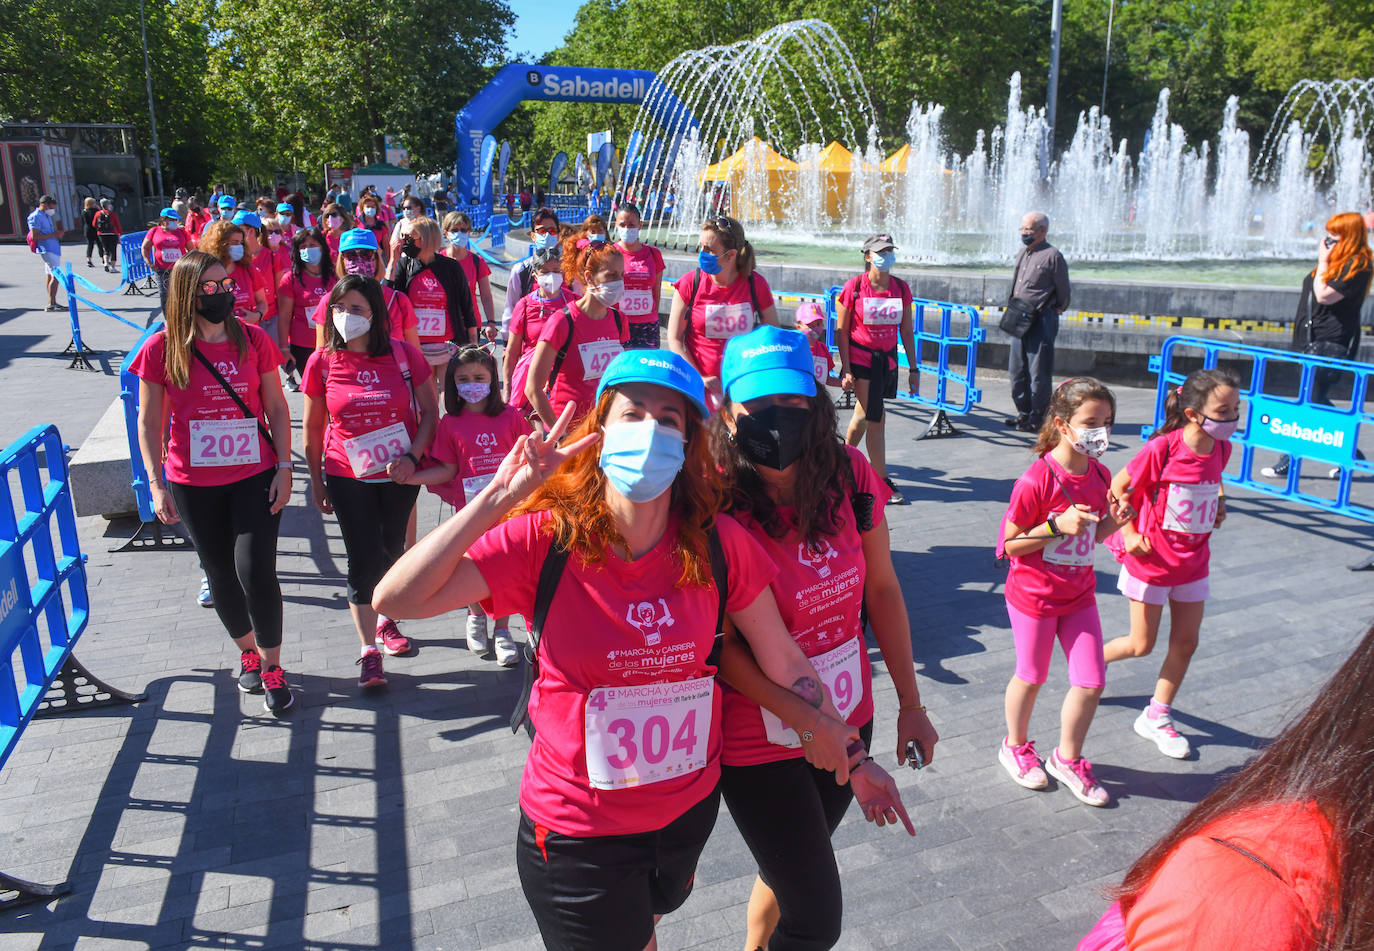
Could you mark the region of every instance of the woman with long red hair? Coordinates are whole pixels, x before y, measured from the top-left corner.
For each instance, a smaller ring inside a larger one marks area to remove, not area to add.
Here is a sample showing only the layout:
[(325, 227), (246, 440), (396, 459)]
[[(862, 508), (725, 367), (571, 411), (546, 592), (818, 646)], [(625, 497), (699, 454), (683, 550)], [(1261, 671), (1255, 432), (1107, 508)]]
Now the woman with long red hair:
[[(1293, 331), (1292, 348), (1301, 352), (1342, 359), (1355, 359), (1360, 341), (1360, 313), (1374, 274), (1374, 262), (1364, 218), (1354, 211), (1334, 215), (1326, 223), (1324, 236), (1318, 247), (1316, 267), (1304, 279)], [(1341, 370), (1319, 367), (1314, 373), (1310, 399), (1312, 403), (1331, 405), (1330, 392), (1343, 374)], [(1290, 458), (1284, 455), (1276, 463), (1260, 470), (1265, 477), (1282, 478), (1288, 477)], [(1332, 478), (1340, 477), (1340, 467), (1332, 467), (1327, 474)], [(1364, 459), (1363, 453), (1356, 449), (1356, 458)]]
[(718, 816), (722, 742), (721, 703), (713, 648), (725, 618), (740, 630), (765, 676), (809, 701), (795, 725), (810, 761), (848, 782), (851, 743), (859, 737), (825, 698), (815, 670), (786, 630), (768, 583), (777, 571), (770, 557), (736, 520), (718, 513), (724, 494), (711, 453), (703, 379), (675, 354), (637, 350), (617, 356), (602, 375), (589, 414), (563, 439), (576, 407), (569, 403), (552, 427), (520, 437), (486, 488), (397, 562), (375, 590), (375, 607), (392, 617), (429, 617), (479, 602), (488, 614), (531, 617), (532, 684), (527, 711), (535, 732), (521, 782), (517, 861), (521, 882), (548, 949), (635, 951), (653, 945), (656, 918), (681, 906), (691, 890), (696, 863)]

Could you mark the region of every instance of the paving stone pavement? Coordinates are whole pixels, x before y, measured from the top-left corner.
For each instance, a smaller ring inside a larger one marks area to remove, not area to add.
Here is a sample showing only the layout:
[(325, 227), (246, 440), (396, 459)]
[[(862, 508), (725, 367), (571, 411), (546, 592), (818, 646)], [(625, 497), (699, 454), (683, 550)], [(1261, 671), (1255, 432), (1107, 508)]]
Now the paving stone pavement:
[[(528, 742), (505, 726), (521, 677), (465, 649), (461, 615), (405, 625), (419, 651), (387, 662), (390, 689), (374, 698), (359, 696), (338, 526), (314, 512), (300, 478), (282, 525), (278, 567), (286, 599), (285, 664), (297, 697), (293, 715), (276, 721), (232, 684), (235, 652), (213, 613), (194, 603), (200, 575), (191, 553), (108, 553), (133, 527), (91, 518), (80, 523), (89, 569), (93, 617), (76, 653), (98, 676), (150, 695), (144, 704), (33, 722), (0, 776), (0, 870), (39, 881), (71, 880), (71, 896), (0, 917), (0, 949), (520, 949), (540, 947), (513, 865), (517, 787)], [(1015, 661), (991, 546), (1012, 480), (1030, 462), (1028, 437), (1005, 431), (1006, 383), (988, 375), (983, 406), (957, 422), (961, 436), (917, 442), (925, 418), (908, 405), (894, 410), (889, 443), (892, 470), (912, 504), (888, 509), (896, 565), (907, 597), (923, 698), (941, 735), (934, 764), (919, 773), (892, 767), (919, 832), (915, 838), (864, 823), (853, 809), (834, 837), (847, 899), (841, 949), (1070, 949), (1106, 906), (1101, 894), (1153, 840), (1296, 713), (1355, 643), (1374, 613), (1374, 576), (1345, 570), (1374, 549), (1372, 528), (1242, 491), (1232, 493), (1230, 520), (1214, 539), (1213, 594), (1177, 719), (1198, 750), (1189, 761), (1168, 760), (1132, 733), (1131, 723), (1152, 688), (1160, 656), (1115, 665), (1086, 749), (1115, 802), (1101, 811), (1081, 805), (1064, 789), (1033, 793), (1011, 783), (996, 762), (1004, 687)], [(55, 422), (75, 448), (118, 391), (113, 372), (135, 333), (96, 313), (82, 323), (103, 374), (67, 370), (65, 314), (41, 314), (41, 276), (23, 247), (0, 247), (0, 436), (5, 444), (39, 422)], [(723, 810), (688, 903), (659, 928), (660, 948), (738, 951), (754, 865)], [(1151, 393), (1119, 388), (1118, 443), (1103, 461), (1117, 469), (1140, 445), (1130, 436), (1152, 411)], [(1046, 750), (1055, 742), (1066, 670), (1057, 656), (1031, 732)], [(875, 651), (878, 755), (891, 766), (896, 698)], [(1124, 631), (1128, 616), (1106, 554), (1099, 559), (1099, 602), (1108, 636)], [(114, 310), (142, 320), (148, 300), (113, 296)], [(421, 527), (436, 525), (439, 507), (423, 493)]]

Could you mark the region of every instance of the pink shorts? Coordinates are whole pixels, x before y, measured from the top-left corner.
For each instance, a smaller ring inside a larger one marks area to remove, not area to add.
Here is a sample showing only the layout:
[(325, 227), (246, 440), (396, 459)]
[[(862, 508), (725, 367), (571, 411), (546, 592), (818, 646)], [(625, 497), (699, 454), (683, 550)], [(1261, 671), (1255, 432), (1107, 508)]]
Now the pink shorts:
[(1070, 685), (1092, 689), (1105, 687), (1105, 664), (1101, 623), (1095, 602), (1082, 610), (1058, 617), (1038, 617), (1023, 613), (1008, 602), (1007, 608), (1011, 623), (1017, 659), (1015, 676), (1026, 683), (1041, 684), (1046, 681), (1055, 640), (1059, 640), (1067, 659)]
[(1123, 563), (1118, 579), (1117, 587), (1128, 599), (1154, 605), (1164, 605), (1167, 601), (1190, 602), (1200, 602), (1208, 599), (1210, 592), (1209, 577), (1204, 577), (1195, 581), (1180, 585), (1156, 585), (1145, 582), (1133, 576)]

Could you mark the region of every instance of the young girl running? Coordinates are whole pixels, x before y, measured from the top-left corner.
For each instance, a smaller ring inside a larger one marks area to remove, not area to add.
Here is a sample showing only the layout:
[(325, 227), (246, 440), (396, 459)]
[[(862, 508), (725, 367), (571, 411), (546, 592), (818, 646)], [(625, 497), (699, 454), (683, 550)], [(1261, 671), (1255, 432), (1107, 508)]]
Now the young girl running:
[(1108, 499), (1110, 471), (1097, 460), (1106, 449), (1115, 411), (1115, 397), (1102, 383), (1089, 377), (1064, 381), (1053, 395), (1034, 451), (1041, 457), (1016, 481), (1004, 520), (1002, 548), (1012, 561), (1004, 591), (1018, 660), (1004, 697), (1007, 733), (997, 757), (1014, 781), (1029, 789), (1046, 789), (1049, 781), (1028, 734), (1031, 713), (1041, 685), (1045, 682), (1056, 637), (1067, 656), (1070, 686), (1062, 707), (1060, 741), (1044, 765), (1082, 802), (1098, 807), (1107, 805), (1111, 797), (1098, 782), (1081, 750), (1105, 684), (1102, 630), (1095, 598), (1094, 546), (1117, 528)]
[[(485, 488), (519, 437), (532, 431), (524, 416), (502, 401), (494, 357), (481, 346), (469, 345), (459, 350), (449, 361), (444, 378), (444, 404), (446, 415), (442, 419), (430, 454), (435, 464), (416, 471), (409, 481), (416, 485), (425, 484), (444, 501), (459, 509)], [(471, 604), (466, 626), (466, 638), (469, 649), (481, 655), (488, 651), (487, 617), (478, 604)], [(509, 617), (497, 617), (493, 644), (496, 661), (505, 668), (518, 663), (518, 650), (508, 631)]]
[(1166, 756), (1184, 760), (1191, 754), (1188, 741), (1173, 727), (1171, 706), (1197, 645), (1204, 604), (1209, 592), (1209, 541), (1212, 530), (1220, 526), (1226, 515), (1221, 479), (1232, 449), (1228, 441), (1239, 425), (1239, 382), (1227, 370), (1196, 370), (1166, 398), (1164, 423), (1130, 463), (1113, 478), (1111, 492), (1129, 518), (1120, 531), (1125, 551), (1117, 587), (1130, 599), (1131, 632), (1105, 645), (1106, 663), (1152, 653), (1166, 600), (1170, 607), (1169, 647), (1150, 704), (1134, 722), (1135, 733), (1154, 742)]

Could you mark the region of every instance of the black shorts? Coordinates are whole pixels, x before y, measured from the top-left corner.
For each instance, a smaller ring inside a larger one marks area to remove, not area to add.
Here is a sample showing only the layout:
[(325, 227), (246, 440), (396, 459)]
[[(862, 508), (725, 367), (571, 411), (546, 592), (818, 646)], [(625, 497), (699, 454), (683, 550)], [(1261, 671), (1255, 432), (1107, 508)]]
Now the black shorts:
[[(898, 369), (891, 369), (886, 376), (885, 392), (875, 394), (869, 386), (868, 402), (864, 405), (866, 421), (874, 422), (882, 422), (884, 414), (883, 400), (888, 399), (895, 399), (897, 395), (897, 385)], [(854, 379), (871, 382), (873, 375), (871, 367), (851, 362), (850, 372)], [(884, 359), (876, 356), (870, 359)]]
[(654, 932), (654, 916), (670, 913), (680, 907), (691, 893), (698, 859), (716, 822), (720, 803), (719, 788), (661, 830), (641, 834), (593, 837), (566, 836), (536, 825), (522, 810), (517, 841), (517, 866), (524, 894), (534, 914), (545, 945), (551, 951), (642, 951)]
[(660, 349), (660, 326), (656, 321), (651, 323), (629, 323), (629, 341), (626, 348), (631, 350), (644, 349)]

